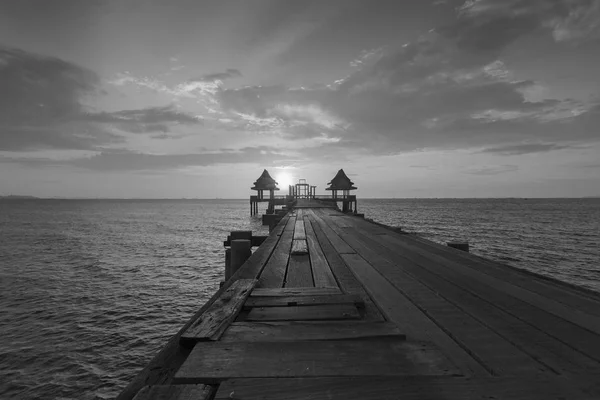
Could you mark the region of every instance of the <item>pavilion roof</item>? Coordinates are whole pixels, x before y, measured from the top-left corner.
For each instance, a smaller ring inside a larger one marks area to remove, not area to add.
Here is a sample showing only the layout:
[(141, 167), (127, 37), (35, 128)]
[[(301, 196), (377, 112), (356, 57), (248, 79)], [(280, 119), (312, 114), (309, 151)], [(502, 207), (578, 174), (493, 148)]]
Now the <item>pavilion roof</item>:
[(335, 177), (327, 184), (331, 186), (325, 189), (328, 190), (353, 190), (358, 188), (352, 186), (355, 184), (348, 177), (342, 169), (340, 168)]
[(281, 190), (277, 186), (278, 183), (272, 178), (265, 168), (263, 172), (260, 176), (253, 184), (252, 190)]

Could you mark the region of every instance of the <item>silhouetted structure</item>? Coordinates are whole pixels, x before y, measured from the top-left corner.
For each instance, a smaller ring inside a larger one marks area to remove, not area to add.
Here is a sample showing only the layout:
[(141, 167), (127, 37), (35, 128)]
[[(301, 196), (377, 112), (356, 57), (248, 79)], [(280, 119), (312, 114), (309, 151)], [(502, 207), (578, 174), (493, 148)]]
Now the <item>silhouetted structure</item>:
[[(257, 195), (250, 197), (251, 215), (258, 214), (258, 203), (267, 201), (268, 203), (267, 214), (274, 214), (275, 198), (274, 192), (280, 190), (277, 186), (278, 184), (270, 175), (266, 169), (265, 169), (261, 175), (254, 183), (254, 185), (251, 189), (257, 191)], [(267, 199), (264, 198), (264, 191), (269, 190), (269, 198)]]
[[(334, 201), (338, 201), (340, 198), (342, 202), (342, 212), (346, 213), (353, 212), (353, 204), (354, 206), (354, 212), (357, 213), (357, 203), (355, 195), (350, 195), (350, 191), (358, 188), (354, 186), (354, 182), (351, 181), (341, 168), (337, 173), (335, 177), (328, 183), (329, 187), (325, 189), (332, 191), (332, 194)], [(342, 192), (342, 196), (337, 195), (340, 190)]]
[(312, 186), (306, 183), (306, 179), (299, 179), (299, 182), (294, 185), (290, 185), (290, 195), (297, 199), (301, 198), (306, 199), (314, 198), (316, 186)]

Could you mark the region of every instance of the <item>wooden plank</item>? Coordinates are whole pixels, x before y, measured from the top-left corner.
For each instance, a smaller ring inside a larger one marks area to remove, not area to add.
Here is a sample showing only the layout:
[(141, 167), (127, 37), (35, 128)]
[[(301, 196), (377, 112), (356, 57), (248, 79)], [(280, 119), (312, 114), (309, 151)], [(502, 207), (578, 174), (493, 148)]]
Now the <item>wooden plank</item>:
[(260, 275), (267, 262), (271, 256), (279, 241), (282, 233), (291, 222), (291, 218), (287, 217), (284, 217), (276, 229), (263, 243), (238, 270), (232, 277), (231, 280), (244, 279), (257, 279)]
[(403, 235), (404, 241), (421, 247), (432, 253), (438, 254), (451, 259), (476, 270), (496, 277), (553, 300), (560, 302), (569, 307), (576, 313), (584, 313), (600, 317), (600, 293), (590, 291), (589, 289), (580, 287), (545, 276), (490, 260), (471, 253), (451, 251), (447, 247), (413, 235)]
[(295, 229), (295, 224), (297, 219), (295, 214), (291, 214), (293, 215), (290, 215), (289, 220), (284, 229), (284, 231), (289, 231), (293, 232)]
[(246, 342), (242, 343), (200, 342), (196, 344), (189, 357), (176, 374), (173, 383), (215, 383), (232, 378), (324, 376), (391, 376), (414, 375), (451, 375), (459, 372), (440, 352), (429, 344), (387, 339), (389, 340), (278, 342)]
[(482, 375), (490, 375), (491, 371), (489, 367), (485, 367), (453, 339), (447, 332), (443, 330), (422, 311), (380, 274), (367, 262), (357, 254), (345, 254), (341, 256), (349, 267), (361, 281), (368, 292), (388, 319), (393, 322), (412, 340), (427, 340), (433, 342), (463, 370), (465, 374)]
[(356, 250), (369, 259), (368, 263), (359, 259), (353, 261), (357, 270), (374, 270), (383, 276), (406, 296), (435, 323), (440, 326), (472, 356), (485, 366), (488, 371), (495, 375), (509, 374), (522, 372), (529, 373), (547, 370), (544, 366), (536, 361), (529, 355), (474, 318), (443, 298), (430, 289), (406, 274), (395, 264), (386, 262), (374, 251), (369, 250), (366, 246), (362, 248), (353, 242), (352, 243)]
[(256, 284), (257, 280), (246, 279), (236, 281), (220, 295), (204, 313), (193, 323), (188, 328), (181, 336), (181, 342), (191, 342), (207, 340), (218, 340), (229, 324), (235, 319), (242, 308), (244, 303)]
[(308, 254), (307, 240), (303, 239), (294, 239), (292, 242), (291, 254), (294, 255), (304, 255)]
[[(462, 274), (466, 275), (483, 283), (490, 285), (534, 306), (542, 309), (559, 317), (593, 332), (600, 334), (600, 318), (592, 312), (584, 313), (579, 310), (555, 300), (553, 297), (549, 297), (529, 290), (506, 280), (510, 273), (510, 269), (506, 268), (505, 276), (497, 274), (491, 275), (480, 269), (465, 266), (462, 257), (457, 262), (450, 258), (443, 257), (431, 251), (427, 251), (414, 245), (414, 242), (403, 240), (403, 238), (397, 240), (392, 237), (383, 238), (383, 245), (387, 247), (392, 246), (399, 246), (412, 252), (434, 263), (444, 262)], [(580, 303), (580, 307), (586, 307), (589, 312), (591, 298), (589, 301)], [(529, 275), (528, 280), (533, 282), (536, 278)], [(558, 292), (547, 292), (549, 296)], [(596, 302), (596, 307), (600, 307), (600, 302)], [(574, 301), (573, 297), (569, 301)]]
[[(461, 322), (464, 318), (454, 317), (446, 305), (439, 306), (440, 297), (446, 300), (499, 335), (510, 344), (556, 373), (563, 373), (599, 370), (600, 363), (592, 360), (590, 356), (578, 353), (562, 342), (557, 340), (529, 323), (530, 317), (525, 320), (520, 319), (497, 306), (504, 301), (492, 285), (486, 287), (479, 282), (470, 284), (467, 278), (452, 270), (448, 262), (442, 265), (428, 262), (426, 258), (420, 259), (418, 253), (397, 245), (387, 246), (368, 235), (355, 232), (344, 237), (354, 248), (392, 282), (441, 325), (447, 329), (467, 346), (477, 345), (475, 340), (484, 340), (484, 344), (491, 346), (498, 339), (490, 338), (488, 341), (474, 335), (475, 329), (469, 328), (469, 324)], [(510, 351), (498, 351), (499, 347), (494, 345), (491, 350), (485, 351), (470, 349), (485, 360), (501, 359), (503, 364), (507, 362)], [(437, 295), (432, 298), (422, 297), (429, 291), (409, 282), (416, 278)], [(479, 296), (466, 288), (465, 283), (470, 288), (479, 291)], [(513, 362), (520, 368), (521, 364), (518, 358), (514, 358)], [(527, 362), (521, 366), (526, 367)]]
[(359, 319), (360, 315), (355, 305), (339, 304), (334, 305), (297, 306), (281, 307), (265, 307), (253, 308), (244, 319), (246, 321), (303, 321), (334, 320)]
[(282, 234), (288, 223), (290, 218), (290, 214), (286, 214), (275, 227), (270, 233), (269, 236), (274, 235), (279, 236)]
[(305, 231), (304, 226), (304, 219), (299, 215), (295, 223), (294, 235), (294, 239), (299, 239), (303, 240), (306, 239)]
[(364, 302), (360, 296), (344, 294), (337, 294), (333, 295), (298, 296), (290, 296), (274, 297), (270, 296), (260, 297), (254, 296), (246, 300), (244, 307), (277, 307), (315, 305), (338, 304), (350, 304), (359, 307), (364, 307)]
[[(221, 294), (229, 288), (233, 282), (233, 278), (228, 281), (189, 319), (179, 331), (170, 338), (166, 344), (152, 359), (119, 394), (115, 400), (130, 400), (138, 393), (140, 389), (147, 385), (161, 385), (170, 383), (175, 373), (187, 358), (192, 349), (180, 345), (180, 337), (188, 328), (195, 321), (208, 309)], [(276, 236), (274, 240), (279, 240)], [(268, 251), (266, 247), (264, 252)]]
[[(500, 280), (473, 270), (448, 260), (443, 263), (433, 262), (428, 254), (424, 254), (409, 247), (396, 247), (391, 251), (400, 252), (400, 254), (428, 271), (437, 275), (477, 296), (482, 301), (486, 301), (512, 315), (520, 320), (568, 345), (582, 354), (600, 362), (600, 336), (596, 331), (594, 318), (590, 317), (585, 320), (575, 320), (573, 314), (547, 299), (545, 304), (542, 298), (533, 298), (536, 294), (514, 286)], [(369, 247), (373, 247), (378, 245), (370, 241)], [(369, 241), (366, 237), (362, 240)], [(524, 300), (524, 295), (529, 301)]]
[[(527, 323), (497, 307), (494, 301), (489, 302), (431, 272), (427, 269), (404, 258), (405, 252), (390, 255), (390, 250), (378, 247), (372, 243), (366, 244), (379, 254), (393, 262), (394, 266), (401, 265), (403, 271), (420, 280), (440, 296), (451, 302), (464, 311), (500, 335), (512, 344), (542, 363), (555, 372), (563, 374), (570, 372), (593, 371), (600, 373), (600, 364), (587, 356), (573, 350), (568, 346)], [(430, 312), (431, 307), (426, 304), (421, 305)], [(403, 281), (404, 277), (398, 276)]]
[(309, 209), (311, 210), (306, 210), (309, 217), (313, 222), (318, 224), (326, 235), (338, 254), (352, 254), (356, 252), (351, 248), (323, 219), (319, 214), (318, 216), (314, 209)]
[(297, 322), (293, 321), (285, 322), (235, 322), (231, 324), (221, 338), (220, 342), (243, 342), (266, 341), (289, 341), (294, 342), (298, 341), (319, 340), (368, 339), (375, 338), (379, 340), (386, 338), (405, 339), (405, 335), (393, 323), (382, 322), (345, 321), (309, 321)]
[(289, 259), (289, 255), (292, 243), (293, 231), (283, 231), (279, 241), (272, 254), (261, 273), (256, 287), (268, 287), (279, 288), (283, 286), (288, 263)]
[(340, 294), (342, 293), (340, 289), (336, 287), (325, 288), (305, 287), (303, 288), (256, 288), (252, 291), (250, 295), (251, 297), (260, 296), (314, 296), (323, 295)]
[[(384, 317), (365, 290), (362, 284), (358, 281), (337, 252), (319, 225), (313, 221), (309, 221), (314, 231), (319, 244), (332, 271), (340, 287), (345, 293), (354, 294), (360, 296), (365, 303), (365, 320), (382, 321)], [(309, 219), (313, 218), (309, 215)]]
[(308, 254), (302, 255), (297, 255), (291, 254), (289, 262), (287, 272), (284, 284), (284, 287), (314, 287), (310, 262)]
[(401, 377), (312, 377), (290, 378), (242, 378), (229, 380), (221, 384), (214, 400), (247, 399), (276, 400), (312, 400), (317, 399), (340, 400), (481, 400), (485, 399), (504, 400), (598, 400), (598, 391), (589, 393), (585, 390), (574, 387), (571, 381), (559, 378), (551, 379), (546, 377), (484, 378), (473, 379), (469, 378), (441, 376)]
[(315, 287), (328, 287), (337, 286), (338, 284), (335, 278), (323, 251), (318, 241), (311, 222), (306, 215), (305, 220), (305, 225), (306, 238)]
[(134, 398), (134, 400), (209, 400), (215, 391), (213, 387), (201, 384), (193, 385), (162, 385), (146, 386), (141, 389)]

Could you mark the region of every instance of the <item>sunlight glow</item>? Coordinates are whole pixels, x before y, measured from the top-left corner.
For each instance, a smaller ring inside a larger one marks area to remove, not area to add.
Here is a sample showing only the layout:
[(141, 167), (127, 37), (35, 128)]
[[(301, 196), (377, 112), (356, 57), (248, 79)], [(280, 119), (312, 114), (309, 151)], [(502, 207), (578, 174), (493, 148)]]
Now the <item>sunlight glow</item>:
[(288, 173), (286, 172), (281, 172), (277, 174), (275, 180), (279, 183), (278, 187), (282, 190), (287, 190), (289, 185), (290, 185), (294, 184), (292, 176)]

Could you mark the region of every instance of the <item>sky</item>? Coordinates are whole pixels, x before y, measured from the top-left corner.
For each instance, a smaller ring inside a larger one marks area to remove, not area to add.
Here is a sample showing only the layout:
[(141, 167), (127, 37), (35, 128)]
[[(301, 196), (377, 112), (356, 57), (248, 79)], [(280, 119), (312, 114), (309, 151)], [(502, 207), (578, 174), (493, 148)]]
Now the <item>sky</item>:
[(288, 185), (303, 177), (321, 193), (341, 167), (356, 184), (358, 197), (575, 197), (600, 195), (600, 0), (178, 0), (0, 0), (0, 195), (29, 195), (41, 197), (138, 198), (248, 198), (252, 184), (266, 167), (285, 193)]

